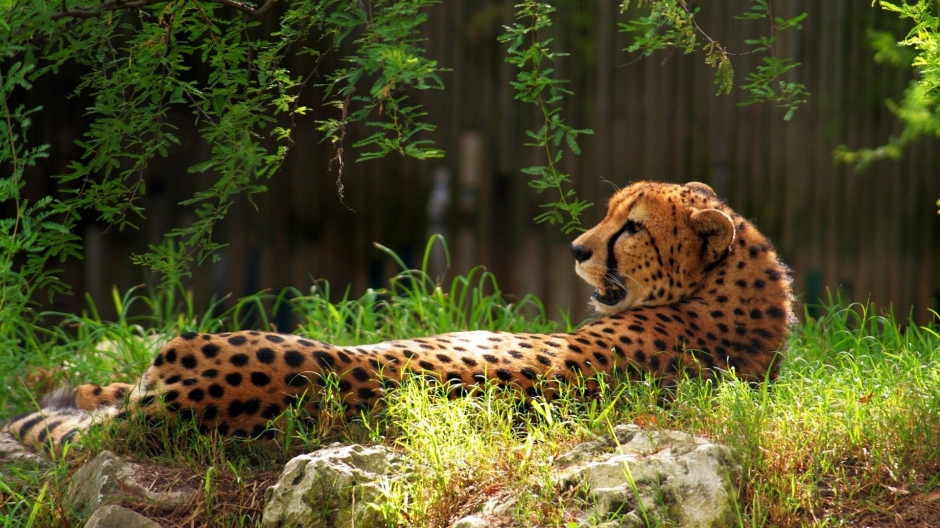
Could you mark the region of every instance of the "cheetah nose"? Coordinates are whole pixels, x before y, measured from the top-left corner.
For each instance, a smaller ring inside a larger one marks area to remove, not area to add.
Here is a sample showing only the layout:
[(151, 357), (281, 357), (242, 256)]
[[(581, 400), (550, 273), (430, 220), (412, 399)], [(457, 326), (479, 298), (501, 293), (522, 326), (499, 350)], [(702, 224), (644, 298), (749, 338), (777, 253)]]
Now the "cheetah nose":
[(571, 251), (576, 261), (580, 263), (590, 258), (592, 254), (591, 250), (581, 245), (572, 244)]

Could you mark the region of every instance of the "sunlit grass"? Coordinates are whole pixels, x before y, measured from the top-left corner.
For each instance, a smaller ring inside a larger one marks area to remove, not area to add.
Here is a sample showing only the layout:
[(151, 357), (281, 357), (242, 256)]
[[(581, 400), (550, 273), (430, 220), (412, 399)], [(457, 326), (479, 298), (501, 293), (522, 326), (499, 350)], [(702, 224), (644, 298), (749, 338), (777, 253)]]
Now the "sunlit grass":
[[(275, 472), (291, 457), (335, 441), (385, 444), (409, 460), (410, 474), (389, 484), (385, 499), (376, 504), (391, 526), (443, 526), (511, 496), (516, 500), (498, 516), (515, 525), (566, 526), (577, 520), (578, 499), (555, 490), (551, 477), (553, 459), (579, 441), (624, 423), (689, 431), (728, 445), (743, 468), (738, 522), (742, 526), (830, 526), (895, 521), (896, 505), (940, 491), (940, 338), (936, 325), (901, 329), (894, 318), (865, 306), (832, 304), (824, 315), (796, 327), (779, 380), (756, 389), (727, 373), (721, 381), (688, 379), (661, 390), (652, 380), (634, 382), (601, 379), (601, 397), (584, 399), (574, 386), (553, 402), (534, 400), (528, 407), (493, 386), (480, 389), (474, 397), (449, 400), (445, 391), (418, 377), (389, 392), (384, 409), (347, 422), (336, 399), (324, 398), (319, 421), (311, 420), (302, 409), (289, 409), (277, 424), (279, 435), (276, 444), (227, 440), (196, 433), (193, 423), (153, 424), (140, 416), (98, 428), (68, 458), (46, 466), (13, 466), (0, 475), (0, 526), (38, 526), (83, 523), (62, 507), (63, 490), (78, 463), (106, 448), (159, 465), (186, 467), (204, 486), (203, 498), (195, 510), (196, 524), (243, 525), (257, 521), (258, 510), (235, 504), (238, 490), (259, 479), (259, 472)], [(247, 327), (270, 328), (271, 315), (286, 303), (294, 311), (297, 333), (340, 344), (355, 344), (469, 329), (545, 332), (556, 329), (534, 297), (507, 303), (492, 275), (478, 269), (442, 285), (420, 271), (403, 271), (385, 291), (369, 291), (361, 298), (329, 302), (329, 284), (320, 283), (305, 295), (296, 290), (247, 297), (197, 314), (186, 291), (143, 294), (137, 289), (113, 297), (119, 320), (102, 321), (92, 303), (84, 314), (62, 317), (63, 324), (36, 330), (20, 349), (0, 351), (0, 401), (8, 414), (34, 407), (34, 387), (81, 381), (131, 381), (145, 369), (164, 336), (188, 330), (221, 331)]]

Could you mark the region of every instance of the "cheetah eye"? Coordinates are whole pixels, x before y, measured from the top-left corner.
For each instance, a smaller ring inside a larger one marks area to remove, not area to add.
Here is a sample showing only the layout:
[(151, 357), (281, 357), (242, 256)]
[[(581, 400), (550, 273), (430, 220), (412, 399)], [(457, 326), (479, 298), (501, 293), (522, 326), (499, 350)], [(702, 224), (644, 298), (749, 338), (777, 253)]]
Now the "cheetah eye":
[(643, 229), (642, 224), (633, 220), (628, 220), (622, 229), (624, 233), (632, 235), (637, 233)]

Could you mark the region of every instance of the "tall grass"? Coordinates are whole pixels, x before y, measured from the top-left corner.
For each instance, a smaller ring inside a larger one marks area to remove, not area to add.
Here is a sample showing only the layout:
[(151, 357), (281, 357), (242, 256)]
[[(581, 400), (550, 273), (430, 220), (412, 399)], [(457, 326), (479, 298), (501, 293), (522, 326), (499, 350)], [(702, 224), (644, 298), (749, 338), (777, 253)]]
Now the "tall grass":
[[(918, 518), (927, 523), (940, 520), (925, 498), (940, 493), (940, 339), (937, 324), (902, 329), (891, 313), (879, 313), (869, 306), (833, 304), (795, 329), (779, 380), (756, 389), (728, 374), (719, 382), (687, 379), (663, 390), (652, 380), (637, 382), (601, 379), (602, 396), (584, 400), (576, 387), (554, 402), (535, 401), (526, 409), (495, 387), (483, 388), (476, 397), (450, 400), (442, 389), (416, 377), (389, 394), (384, 410), (354, 420), (311, 423), (296, 409), (275, 446), (197, 435), (191, 424), (156, 426), (132, 420), (100, 429), (69, 459), (45, 467), (3, 468), (0, 477), (0, 526), (39, 526), (82, 522), (62, 507), (62, 490), (72, 470), (83, 460), (106, 447), (164, 466), (185, 466), (203, 486), (203, 500), (187, 517), (161, 519), (165, 526), (183, 522), (221, 526), (255, 523), (263, 485), (289, 457), (332, 440), (385, 443), (400, 452), (415, 469), (408, 477), (389, 484), (385, 498), (377, 504), (390, 526), (447, 526), (456, 519), (482, 509), (511, 525), (564, 526), (580, 522), (578, 497), (555, 490), (551, 480), (552, 459), (589, 435), (608, 433), (616, 423), (634, 422), (646, 427), (683, 429), (729, 445), (742, 468), (740, 526), (826, 526), (896, 522)], [(270, 328), (275, 314), (286, 305), (293, 312), (296, 333), (339, 344), (353, 344), (472, 329), (544, 332), (557, 329), (535, 297), (505, 300), (494, 277), (481, 268), (444, 282), (404, 267), (387, 288), (331, 302), (330, 284), (321, 281), (307, 292), (292, 290), (218, 302), (197, 314), (188, 291), (178, 290), (142, 293), (140, 287), (112, 297), (118, 320), (103, 321), (92, 303), (82, 315), (43, 314), (60, 325), (35, 328), (19, 349), (0, 351), (0, 403), (9, 414), (35, 405), (34, 387), (65, 382), (132, 380), (145, 369), (164, 336), (188, 330), (219, 331), (249, 327)], [(253, 481), (261, 488), (254, 496), (245, 491)], [(485, 505), (505, 504), (495, 513)]]

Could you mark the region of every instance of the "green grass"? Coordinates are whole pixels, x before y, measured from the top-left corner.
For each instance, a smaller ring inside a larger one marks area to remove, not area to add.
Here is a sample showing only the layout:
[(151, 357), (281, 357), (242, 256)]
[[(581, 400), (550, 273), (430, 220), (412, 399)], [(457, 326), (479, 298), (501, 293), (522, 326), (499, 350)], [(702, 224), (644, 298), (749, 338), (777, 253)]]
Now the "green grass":
[[(780, 378), (774, 384), (755, 389), (730, 377), (720, 382), (683, 379), (666, 399), (653, 382), (631, 383), (604, 380), (602, 397), (584, 401), (573, 387), (570, 396), (522, 412), (514, 399), (489, 387), (477, 398), (448, 400), (445, 393), (417, 378), (390, 393), (384, 409), (348, 423), (324, 401), (325, 418), (312, 425), (301, 410), (291, 410), (278, 446), (196, 435), (190, 423), (153, 427), (136, 418), (92, 431), (84, 448), (51, 465), (4, 468), (0, 480), (0, 527), (82, 524), (63, 504), (63, 488), (82, 461), (106, 448), (173, 472), (165, 477), (201, 483), (200, 501), (185, 513), (161, 513), (133, 504), (165, 524), (248, 526), (257, 520), (264, 489), (290, 457), (333, 441), (383, 443), (402, 453), (416, 468), (411, 478), (393, 482), (379, 507), (390, 526), (446, 526), (496, 497), (516, 497), (516, 501), (503, 515), (512, 525), (569, 526), (581, 504), (575, 493), (560, 493), (551, 483), (552, 459), (579, 441), (623, 423), (686, 430), (730, 445), (742, 468), (740, 526), (820, 526), (940, 523), (940, 336), (937, 325), (900, 329), (894, 317), (861, 305), (835, 305), (795, 329)], [(329, 284), (319, 283), (307, 293), (291, 290), (216, 303), (203, 314), (196, 314), (189, 292), (142, 293), (137, 289), (114, 297), (118, 320), (102, 321), (93, 304), (81, 315), (44, 314), (45, 321), (62, 323), (36, 328), (20, 349), (0, 351), (0, 401), (5, 416), (34, 407), (34, 391), (64, 383), (130, 381), (147, 367), (161, 336), (189, 330), (220, 331), (248, 327), (270, 328), (271, 315), (284, 304), (292, 308), (299, 334), (344, 345), (470, 329), (546, 332), (571, 327), (550, 322), (538, 300), (530, 297), (511, 302), (501, 296), (495, 277), (479, 269), (442, 285), (420, 271), (404, 271), (383, 291), (369, 291), (361, 298), (329, 302)]]

